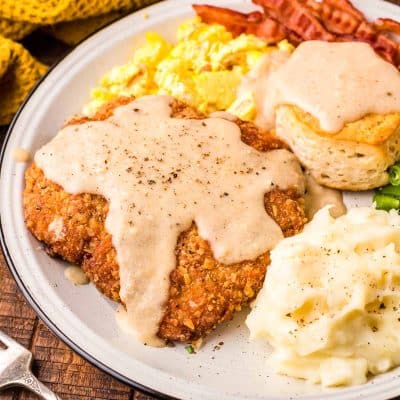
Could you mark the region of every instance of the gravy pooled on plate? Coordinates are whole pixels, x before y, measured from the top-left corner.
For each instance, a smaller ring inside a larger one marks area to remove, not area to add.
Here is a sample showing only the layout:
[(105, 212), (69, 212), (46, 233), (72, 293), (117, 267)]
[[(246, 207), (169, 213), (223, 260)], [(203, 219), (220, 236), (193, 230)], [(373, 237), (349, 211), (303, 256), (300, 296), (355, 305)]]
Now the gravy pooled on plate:
[(341, 191), (333, 189), (320, 185), (316, 181), (308, 171), (305, 172), (306, 178), (306, 192), (304, 197), (305, 203), (305, 209), (307, 218), (310, 222), (315, 214), (321, 209), (328, 205), (331, 205), (330, 212), (331, 216), (338, 217), (345, 214), (347, 210), (343, 200), (343, 194)]
[(162, 341), (156, 336), (169, 290), (169, 275), (176, 265), (175, 250), (178, 236), (195, 222), (201, 237), (209, 242), (216, 260), (227, 264), (252, 259), (269, 250), (283, 238), (282, 230), (266, 212), (264, 206), (264, 194), (274, 188), (296, 188), (300, 194), (304, 192), (304, 177), (295, 156), (287, 150), (275, 150), (264, 153), (256, 150), (242, 142), (240, 129), (235, 123), (222, 118), (194, 119), (172, 118), (170, 105), (173, 99), (166, 96), (147, 96), (115, 109), (113, 116), (103, 121), (93, 121), (64, 127), (54, 139), (40, 149), (35, 156), (35, 162), (44, 172), (47, 178), (59, 184), (70, 194), (90, 193), (103, 195), (110, 204), (105, 226), (112, 236), (120, 271), (120, 296), (127, 309), (127, 319), (140, 340), (152, 345), (163, 345)]

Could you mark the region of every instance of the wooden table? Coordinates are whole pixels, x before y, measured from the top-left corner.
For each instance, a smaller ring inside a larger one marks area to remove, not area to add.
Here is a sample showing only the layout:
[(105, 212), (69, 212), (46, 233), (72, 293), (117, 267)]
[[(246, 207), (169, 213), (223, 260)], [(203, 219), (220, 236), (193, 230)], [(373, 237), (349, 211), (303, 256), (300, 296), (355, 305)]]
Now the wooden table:
[[(0, 252), (0, 328), (33, 352), (35, 360), (33, 370), (37, 377), (65, 400), (88, 400), (94, 399), (117, 400), (150, 400), (154, 398), (145, 395), (126, 386), (89, 364), (60, 341), (38, 318), (21, 294), (7, 268), (3, 257)], [(68, 48), (44, 35), (36, 33), (25, 40), (24, 43), (36, 57), (49, 64), (61, 57)], [(36, 397), (21, 389), (14, 389), (0, 393), (0, 400), (17, 400), (36, 399)], [(6, 129), (0, 127), (0, 139), (3, 140)], [(400, 0), (390, 0), (396, 4), (400, 4)]]
[[(33, 352), (35, 360), (33, 370), (36, 376), (58, 394), (64, 400), (86, 400), (93, 399), (116, 400), (148, 400), (152, 399), (120, 383), (111, 377), (89, 364), (60, 341), (38, 318), (35, 313), (25, 300), (17, 287), (6, 266), (3, 257), (0, 253), (0, 329), (7, 333), (27, 348)], [(22, 389), (13, 389), (0, 393), (0, 400), (16, 400), (37, 399), (37, 397)]]

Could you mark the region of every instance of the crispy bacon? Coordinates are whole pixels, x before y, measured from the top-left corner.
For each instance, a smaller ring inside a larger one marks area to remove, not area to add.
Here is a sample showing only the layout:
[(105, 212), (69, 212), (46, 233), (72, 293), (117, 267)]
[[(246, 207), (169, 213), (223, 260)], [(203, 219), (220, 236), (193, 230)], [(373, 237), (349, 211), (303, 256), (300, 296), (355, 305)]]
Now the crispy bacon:
[(357, 28), (361, 21), (365, 19), (362, 13), (361, 13), (356, 9), (346, 0), (325, 0), (323, 3), (315, 0), (306, 0), (303, 1), (310, 11), (312, 10), (326, 28), (327, 30), (336, 34), (352, 34)]
[(217, 23), (225, 26), (235, 37), (243, 33), (253, 34), (265, 40), (270, 43), (275, 43), (285, 38), (286, 36), (286, 31), (278, 22), (270, 18), (267, 18), (263, 13), (256, 11), (247, 14), (232, 10), (209, 5), (203, 5), (193, 4), (193, 8), (198, 16), (206, 23)]
[(269, 43), (276, 43), (286, 38), (288, 34), (283, 26), (273, 19), (271, 18), (265, 18), (262, 22), (254, 26), (254, 29), (252, 29), (248, 32), (266, 40)]
[(382, 31), (387, 31), (400, 35), (400, 22), (394, 20), (389, 18), (380, 18), (375, 21), (374, 22), (374, 26), (377, 30)]
[(328, 5), (333, 9), (339, 10), (361, 20), (365, 20), (365, 15), (352, 5), (352, 3), (348, 0), (325, 0), (322, 2)]
[(200, 18), (207, 23), (218, 23), (223, 25), (236, 35), (246, 32), (250, 27), (263, 21), (265, 17), (261, 12), (257, 11), (246, 14), (229, 9), (208, 5), (200, 5), (194, 4), (192, 7)]
[(311, 12), (307, 11), (307, 8), (298, 0), (253, 0), (253, 3), (262, 6), (266, 15), (275, 19), (305, 40), (309, 40), (318, 39), (328, 41), (333, 41), (335, 36), (328, 32)]
[(385, 18), (378, 19), (374, 22), (368, 22), (363, 14), (353, 6), (349, 0), (253, 0), (253, 3), (262, 7), (264, 13), (256, 11), (246, 14), (218, 7), (205, 5), (194, 5), (195, 12), (206, 22), (222, 24), (235, 35), (243, 33), (252, 33), (264, 39), (270, 43), (275, 43), (285, 37), (296, 45), (306, 40), (345, 41), (363, 41), (368, 43), (386, 60), (400, 68), (400, 45), (392, 36), (392, 34), (400, 34), (400, 23), (391, 19)]
[(375, 51), (388, 61), (395, 65), (399, 68), (400, 56), (399, 43), (382, 33), (378, 33), (372, 42), (370, 42), (371, 46), (375, 49)]

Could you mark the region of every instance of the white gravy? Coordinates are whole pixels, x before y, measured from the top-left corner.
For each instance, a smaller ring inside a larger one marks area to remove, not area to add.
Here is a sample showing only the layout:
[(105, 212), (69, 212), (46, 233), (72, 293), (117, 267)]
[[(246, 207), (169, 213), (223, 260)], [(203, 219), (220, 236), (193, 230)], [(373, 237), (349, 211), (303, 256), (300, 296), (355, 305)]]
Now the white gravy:
[(331, 205), (330, 212), (331, 216), (336, 218), (345, 214), (347, 210), (343, 200), (343, 194), (341, 191), (329, 188), (321, 185), (307, 172), (306, 175), (306, 192), (304, 197), (305, 201), (305, 208), (307, 219), (311, 221), (315, 213), (327, 205)]
[(266, 115), (263, 110), (263, 106), (266, 96), (269, 92), (270, 81), (269, 76), (280, 68), (289, 58), (291, 54), (289, 52), (276, 50), (269, 52), (262, 56), (260, 60), (253, 69), (250, 70), (247, 75), (242, 78), (242, 81), (238, 89), (238, 97), (245, 97), (249, 92), (253, 95), (256, 105), (256, 116), (255, 123), (259, 126), (267, 130), (275, 129), (275, 115)]
[(14, 149), (13, 153), (13, 157), (16, 162), (26, 162), (30, 161), (31, 157), (31, 156), (28, 150), (25, 149), (20, 147), (18, 147)]
[[(360, 42), (332, 43), (320, 41), (306, 41), (299, 45), (285, 63), (283, 56), (267, 54), (251, 74), (249, 79), (245, 80), (240, 91), (246, 91), (251, 90), (255, 95), (257, 104), (258, 122), (264, 129), (272, 129), (275, 124), (275, 110), (277, 106), (284, 104), (292, 104), (309, 113), (319, 120), (321, 128), (327, 132), (336, 132), (341, 130), (346, 123), (358, 120), (370, 113), (383, 114), (400, 111), (400, 73), (396, 67), (382, 59), (372, 48), (369, 44)], [(281, 61), (279, 68), (270, 65), (271, 56), (273, 61)]]
[(121, 297), (126, 306), (129, 323), (141, 341), (153, 345), (163, 345), (157, 334), (168, 295), (170, 272), (176, 267), (175, 248), (179, 234), (189, 228), (194, 221), (201, 237), (209, 242), (217, 261), (228, 264), (255, 258), (273, 247), (283, 236), (279, 227), (267, 214), (264, 207), (264, 194), (274, 188), (297, 188), (300, 193), (304, 192), (305, 180), (298, 162), (293, 154), (283, 149), (262, 153), (241, 142), (239, 128), (232, 122), (222, 118), (195, 120), (171, 118), (171, 98), (166, 96), (146, 96), (116, 109), (113, 116), (106, 120), (68, 126), (62, 129), (54, 139), (40, 149), (35, 156), (35, 162), (44, 172), (47, 178), (59, 184), (69, 193), (92, 193), (104, 196), (110, 203), (105, 229), (111, 234), (120, 269)]
[(89, 283), (89, 279), (82, 269), (80, 267), (76, 266), (70, 266), (64, 269), (64, 276), (72, 283), (75, 285), (85, 285)]

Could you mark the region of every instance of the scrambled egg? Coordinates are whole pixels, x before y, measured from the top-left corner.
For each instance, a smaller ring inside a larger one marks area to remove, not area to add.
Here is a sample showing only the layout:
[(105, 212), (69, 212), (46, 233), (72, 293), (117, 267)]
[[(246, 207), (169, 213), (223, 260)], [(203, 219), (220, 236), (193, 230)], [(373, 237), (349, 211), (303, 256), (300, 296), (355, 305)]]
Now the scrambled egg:
[[(268, 45), (262, 40), (252, 35), (241, 35), (235, 38), (223, 26), (215, 24), (209, 25), (204, 23), (197, 17), (181, 24), (177, 32), (177, 42), (174, 46), (157, 33), (147, 33), (145, 44), (137, 49), (128, 63), (114, 68), (101, 79), (100, 85), (92, 91), (90, 103), (84, 109), (85, 114), (92, 114), (101, 105), (119, 96), (133, 96), (138, 97), (151, 94), (167, 94), (177, 98), (207, 114), (216, 111), (226, 110), (246, 120), (251, 120), (255, 115), (255, 103), (248, 93), (240, 99), (236, 99), (236, 91), (244, 75), (255, 66), (265, 52), (277, 48)], [(278, 45), (281, 50), (291, 51), (292, 47), (287, 41), (283, 41)]]
[(400, 216), (394, 209), (389, 213), (365, 207), (350, 209), (347, 214), (336, 219), (331, 217), (327, 207), (317, 213), (301, 234), (282, 240), (271, 253), (271, 263), (268, 269), (264, 285), (246, 322), (253, 338), (266, 338), (274, 348), (270, 361), (279, 373), (308, 380), (328, 386), (365, 383), (368, 373), (378, 374), (400, 364), (400, 337), (398, 333), (400, 328)]

